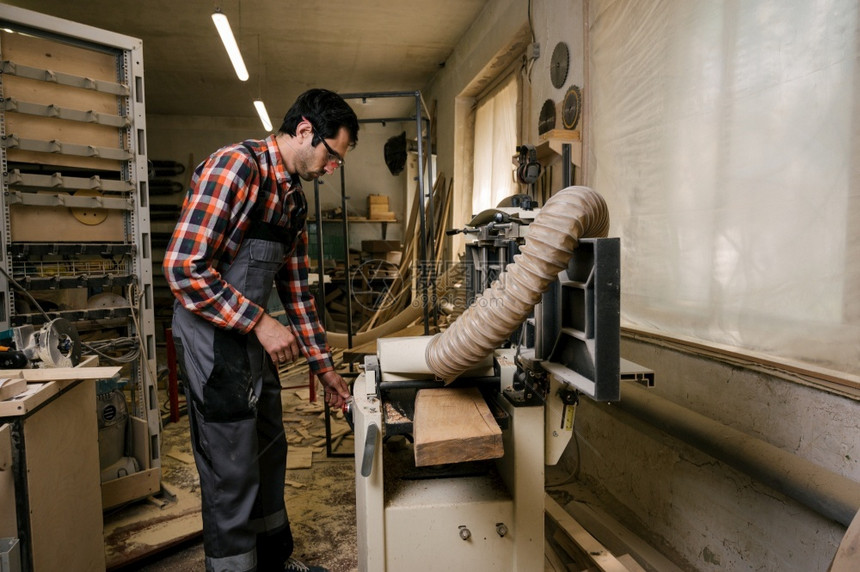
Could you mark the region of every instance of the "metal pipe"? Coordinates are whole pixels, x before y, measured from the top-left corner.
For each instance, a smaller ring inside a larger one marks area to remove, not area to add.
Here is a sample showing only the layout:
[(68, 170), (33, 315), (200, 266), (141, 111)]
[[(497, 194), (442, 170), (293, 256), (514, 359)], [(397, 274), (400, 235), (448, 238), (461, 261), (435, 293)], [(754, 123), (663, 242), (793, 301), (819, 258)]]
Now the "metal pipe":
[(574, 184), (571, 165), (571, 143), (562, 143), (562, 182), (565, 187)]
[(416, 129), (418, 161), (418, 175), (419, 225), (420, 229), (419, 252), (420, 257), (417, 274), (422, 298), (424, 334), (428, 335), (430, 326), (428, 309), (430, 303), (427, 284), (427, 246), (425, 200), (425, 182), (423, 161), (424, 157), (421, 123), (421, 103), (419, 92), (415, 92), (416, 98), (415, 102), (416, 108)]
[[(444, 383), (439, 380), (427, 379), (421, 380), (411, 380), (383, 381), (378, 383), (378, 389), (382, 391), (386, 390), (440, 388), (444, 387)], [(484, 385), (492, 386), (497, 388), (500, 382), (500, 376), (482, 376), (484, 377), (468, 378), (467, 382), (457, 387), (478, 387)]]
[(525, 243), (514, 260), (491, 286), (475, 299), (467, 310), (444, 332), (433, 337), (427, 347), (425, 359), (430, 369), (439, 378), (448, 383), (487, 356), (526, 320), (543, 294), (558, 278), (558, 274), (566, 267), (581, 238), (606, 236), (609, 229), (609, 218), (606, 204), (602, 197), (590, 188), (573, 186), (563, 189), (549, 199), (529, 227)]
[(320, 318), (321, 323), (327, 328), (326, 318), (324, 268), (323, 224), (320, 200), (319, 185), (319, 179), (314, 179), (314, 188), (315, 213), (317, 228), (316, 236), (317, 242), (317, 275), (318, 281), (316, 305), (316, 310)]
[(347, 293), (346, 301), (347, 311), (347, 330), (348, 348), (351, 350), (353, 341), (352, 294), (352, 283), (350, 273), (350, 260), (348, 214), (348, 201), (349, 197), (346, 195), (345, 182), (345, 165), (342, 165), (340, 169), (341, 180), (342, 224), (342, 231), (344, 239), (344, 259), (345, 277)]
[[(434, 328), (438, 327), (438, 299), (436, 289), (436, 282), (438, 269), (435, 254), (436, 250), (435, 233), (435, 212), (433, 192), (434, 181), (433, 172), (433, 157), (431, 137), (431, 125), (430, 118), (428, 117), (422, 121), (426, 122), (426, 144), (424, 151), (427, 157), (426, 177), (428, 189), (428, 210), (430, 215), (427, 219), (427, 225), (428, 255), (432, 256), (432, 260), (427, 262), (431, 274), (430, 283), (432, 306), (432, 324)], [(419, 131), (418, 136), (420, 139), (422, 131)]]
[(393, 123), (398, 122), (410, 122), (415, 120), (414, 115), (409, 117), (390, 117), (374, 118), (360, 119), (357, 121), (361, 124), (368, 123), (385, 123), (389, 122)]
[(365, 99), (386, 98), (409, 97), (413, 97), (420, 98), (420, 91), (392, 91), (390, 92), (360, 92), (340, 94), (341, 98), (346, 99)]
[(703, 452), (754, 478), (822, 515), (848, 527), (860, 508), (860, 483), (838, 474), (770, 444), (674, 403), (632, 383), (625, 382), (621, 400), (610, 405), (595, 402), (599, 408), (610, 413), (619, 408), (670, 435), (697, 448)]

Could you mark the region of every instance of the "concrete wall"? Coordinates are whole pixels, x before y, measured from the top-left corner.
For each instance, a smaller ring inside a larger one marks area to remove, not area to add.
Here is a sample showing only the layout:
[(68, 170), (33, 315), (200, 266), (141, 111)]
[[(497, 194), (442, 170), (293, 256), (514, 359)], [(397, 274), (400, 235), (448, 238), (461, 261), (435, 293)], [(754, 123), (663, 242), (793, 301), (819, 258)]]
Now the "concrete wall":
[[(437, 121), (438, 171), (454, 178), (454, 227), (461, 227), (471, 216), (471, 190), (472, 168), (470, 148), (472, 144), (472, 110), (476, 95), (489, 86), (498, 75), (510, 65), (517, 67), (523, 82), (522, 120), (521, 143), (538, 144), (538, 120), (542, 104), (547, 98), (560, 103), (570, 85), (584, 86), (584, 63), (583, 4), (580, 0), (568, 1), (533, 2), (530, 28), (527, 0), (498, 0), (490, 2), (462, 39), (442, 69), (424, 91), (425, 99), (439, 106)], [(550, 61), (553, 50), (559, 42), (567, 43), (571, 62), (566, 81), (561, 88), (555, 88), (550, 81)], [(540, 54), (529, 70), (520, 65), (524, 55), (533, 53), (529, 47), (533, 40), (538, 44)], [(561, 185), (560, 168), (554, 175), (554, 188)], [(462, 236), (457, 236), (458, 245), (462, 245)], [(562, 126), (559, 117), (556, 125)]]
[[(609, 514), (657, 546), (686, 570), (826, 570), (846, 528), (687, 444), (618, 409), (594, 404), (585, 399), (577, 412), (576, 435), (559, 464), (568, 481), (574, 477)], [(809, 385), (641, 341), (623, 341), (622, 356), (655, 370), (658, 379), (654, 393), (855, 481), (860, 481), (860, 465), (856, 449), (860, 444), (860, 425), (856, 401)], [(489, 3), (424, 93), (426, 100), (438, 104), (437, 132), (438, 170), (454, 176), (456, 227), (470, 216), (470, 109), (476, 93), (490, 81), (512, 54), (531, 41), (526, 0), (500, 0)], [(589, 95), (585, 84), (583, 1), (549, 0), (533, 4), (532, 27), (542, 53), (525, 85), (523, 142), (536, 142), (539, 111), (544, 99), (561, 100), (570, 84), (582, 86), (587, 110)], [(553, 88), (549, 76), (549, 61), (555, 44), (565, 40), (571, 52), (571, 67), (563, 89)], [(583, 127), (587, 146), (587, 122)]]
[[(222, 146), (250, 138), (261, 138), (266, 136), (258, 120), (240, 118), (183, 117), (152, 115), (147, 117), (149, 158), (155, 160), (172, 160), (187, 166), (184, 177), (176, 177), (177, 181), (182, 180), (186, 187), (192, 170), (210, 154)], [(406, 200), (406, 174), (392, 176), (384, 162), (383, 147), (387, 139), (405, 130), (401, 124), (366, 123), (360, 126), (358, 145), (348, 153), (346, 160), (345, 179), (349, 213), (363, 216), (367, 216), (367, 195), (380, 194), (389, 196), (391, 209), (400, 221), (404, 220)], [(333, 175), (321, 178), (320, 201), (323, 210), (341, 206), (341, 175), (338, 169)], [(381, 226), (377, 223), (356, 223), (350, 227), (350, 247), (360, 248), (362, 240), (381, 239)], [(402, 224), (388, 224), (387, 238), (394, 240), (402, 237)], [(310, 212), (315, 210), (313, 183), (305, 183), (305, 193), (308, 197)], [(179, 194), (171, 197), (153, 197), (153, 203), (179, 203), (183, 197)], [(272, 111), (276, 130), (280, 125), (281, 112)]]
[[(845, 531), (845, 527), (695, 447), (616, 407), (599, 406), (586, 399), (578, 406), (574, 442), (566, 451), (560, 464), (572, 471), (575, 466), (580, 481), (598, 496), (597, 504), (690, 570), (827, 570)], [(655, 371), (657, 384), (648, 391), (854, 481), (860, 481), (860, 466), (855, 449), (860, 443), (860, 427), (856, 401), (801, 383), (643, 341), (623, 340), (622, 356)]]

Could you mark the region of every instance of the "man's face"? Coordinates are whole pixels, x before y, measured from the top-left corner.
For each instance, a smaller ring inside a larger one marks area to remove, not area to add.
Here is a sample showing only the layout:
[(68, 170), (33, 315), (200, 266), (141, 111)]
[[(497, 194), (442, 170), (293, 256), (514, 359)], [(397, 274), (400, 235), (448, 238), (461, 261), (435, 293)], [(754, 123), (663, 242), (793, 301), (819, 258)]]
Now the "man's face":
[[(296, 172), (304, 181), (311, 181), (324, 175), (333, 173), (342, 164), (349, 147), (349, 134), (347, 128), (341, 128), (335, 139), (324, 139), (315, 136), (312, 127), (310, 135), (303, 140), (302, 144), (296, 151)], [(312, 144), (315, 138), (318, 140), (316, 147)]]

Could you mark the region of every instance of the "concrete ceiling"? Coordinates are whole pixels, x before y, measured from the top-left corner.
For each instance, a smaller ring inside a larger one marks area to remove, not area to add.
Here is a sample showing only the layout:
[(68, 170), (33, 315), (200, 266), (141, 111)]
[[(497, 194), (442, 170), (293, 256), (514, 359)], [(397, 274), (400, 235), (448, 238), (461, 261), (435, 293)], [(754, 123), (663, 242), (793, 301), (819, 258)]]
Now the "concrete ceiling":
[[(422, 89), (446, 61), (458, 41), (486, 5), (488, 0), (245, 0), (197, 1), (192, 0), (1, 0), (5, 3), (135, 37), (143, 40), (147, 114), (256, 117), (252, 101), (263, 96), (276, 129), (280, 118), (297, 95), (309, 87), (325, 87), (341, 93), (414, 91)], [(234, 72), (210, 17), (216, 6), (228, 16), (251, 77), (242, 83)], [(375, 99), (365, 106), (354, 105), (360, 117), (369, 118), (414, 115), (414, 98)]]

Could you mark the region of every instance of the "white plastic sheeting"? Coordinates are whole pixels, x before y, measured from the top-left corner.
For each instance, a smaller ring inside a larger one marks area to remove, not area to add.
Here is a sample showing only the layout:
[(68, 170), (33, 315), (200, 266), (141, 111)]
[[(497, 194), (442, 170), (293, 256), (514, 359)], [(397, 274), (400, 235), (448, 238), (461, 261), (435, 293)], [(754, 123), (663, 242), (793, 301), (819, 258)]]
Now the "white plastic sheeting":
[(624, 325), (747, 349), (855, 374), (860, 373), (860, 3), (856, 0), (697, 0), (595, 1), (588, 2), (590, 138), (588, 184), (606, 198), (613, 222), (610, 235), (622, 237), (622, 309)]

